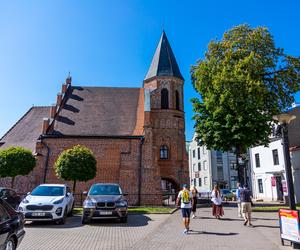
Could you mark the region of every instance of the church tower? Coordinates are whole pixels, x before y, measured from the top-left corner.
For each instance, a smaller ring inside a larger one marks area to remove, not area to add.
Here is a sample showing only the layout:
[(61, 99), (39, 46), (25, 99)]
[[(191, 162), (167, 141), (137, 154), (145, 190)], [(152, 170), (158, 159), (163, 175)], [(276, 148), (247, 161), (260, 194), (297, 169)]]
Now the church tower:
[(183, 99), (183, 86), (184, 80), (180, 72), (179, 68), (165, 32), (163, 31), (147, 74), (143, 82), (143, 86), (145, 90), (145, 132), (144, 153), (144, 176), (148, 176), (153, 181), (157, 183), (157, 190), (152, 190), (152, 192), (167, 191), (178, 191), (182, 183), (188, 183), (188, 166), (186, 149), (185, 144), (185, 123)]

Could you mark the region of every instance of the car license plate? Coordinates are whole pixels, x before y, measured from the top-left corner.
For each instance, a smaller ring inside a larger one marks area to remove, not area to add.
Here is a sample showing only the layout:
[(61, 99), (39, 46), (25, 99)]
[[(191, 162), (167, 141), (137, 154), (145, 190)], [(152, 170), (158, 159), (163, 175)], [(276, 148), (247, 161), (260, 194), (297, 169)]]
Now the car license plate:
[(110, 211), (100, 211), (100, 215), (112, 215), (112, 212)]
[(32, 216), (41, 216), (39, 217), (45, 216), (45, 213), (43, 212), (36, 212), (32, 213)]

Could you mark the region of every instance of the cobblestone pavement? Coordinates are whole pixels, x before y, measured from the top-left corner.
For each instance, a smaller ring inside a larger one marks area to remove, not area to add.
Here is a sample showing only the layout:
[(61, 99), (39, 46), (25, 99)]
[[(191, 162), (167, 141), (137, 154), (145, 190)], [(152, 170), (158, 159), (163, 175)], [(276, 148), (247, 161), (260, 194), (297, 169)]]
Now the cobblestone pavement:
[(198, 218), (192, 219), (191, 224), (192, 231), (187, 235), (182, 234), (183, 229), (179, 211), (171, 215), (130, 215), (127, 224), (123, 224), (110, 221), (99, 222), (82, 226), (78, 215), (68, 219), (66, 225), (55, 225), (51, 223), (34, 223), (26, 225), (26, 234), (24, 239), (20, 246), (20, 250), (56, 249), (60, 250), (69, 249), (77, 250), (78, 249), (143, 249), (181, 249), (232, 249), (284, 249), (288, 250), (292, 248), (286, 246), (282, 247), (280, 243), (277, 213), (253, 213), (253, 228), (243, 226), (243, 222), (240, 218), (236, 218), (236, 208), (225, 208), (225, 215), (222, 220), (217, 220), (211, 217), (211, 212), (210, 208), (201, 208), (197, 210)]

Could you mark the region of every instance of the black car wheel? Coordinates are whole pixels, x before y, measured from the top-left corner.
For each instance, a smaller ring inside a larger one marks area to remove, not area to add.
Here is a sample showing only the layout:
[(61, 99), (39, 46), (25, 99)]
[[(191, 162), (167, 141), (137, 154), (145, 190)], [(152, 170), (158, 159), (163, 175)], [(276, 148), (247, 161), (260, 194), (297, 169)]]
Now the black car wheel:
[(4, 250), (15, 250), (16, 248), (14, 239), (11, 237), (5, 242), (5, 245)]
[(58, 220), (58, 224), (62, 225), (65, 224), (67, 215), (67, 208), (65, 208), (64, 211), (63, 217), (62, 218)]
[(122, 223), (127, 223), (127, 216), (123, 217), (121, 217), (120, 220)]

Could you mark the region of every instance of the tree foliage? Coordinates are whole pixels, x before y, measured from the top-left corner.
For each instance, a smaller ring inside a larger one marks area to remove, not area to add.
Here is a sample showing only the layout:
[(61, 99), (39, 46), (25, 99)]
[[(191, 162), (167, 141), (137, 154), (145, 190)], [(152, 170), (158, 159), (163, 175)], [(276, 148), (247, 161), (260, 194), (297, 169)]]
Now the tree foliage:
[(237, 148), (237, 154), (244, 153), (247, 148), (259, 145), (268, 145), (271, 129), (272, 116), (281, 113), (294, 102), (293, 94), (299, 91), (300, 77), (300, 59), (286, 54), (283, 49), (275, 46), (274, 39), (266, 27), (251, 28), (248, 24), (235, 27), (224, 34), (221, 40), (215, 40), (210, 42), (204, 59), (198, 61), (196, 65), (192, 67), (191, 72), (193, 85), (196, 91), (200, 93), (202, 100), (196, 98), (192, 99), (194, 111), (195, 126), (199, 141), (210, 149), (227, 151)]
[(21, 175), (26, 175), (30, 173), (33, 169), (35, 167), (36, 161), (35, 157), (33, 156), (31, 151), (27, 149), (20, 147), (10, 147), (0, 151), (0, 176), (3, 177), (12, 177), (12, 188), (14, 185), (14, 180), (16, 176)]
[(58, 158), (55, 164), (56, 175), (60, 178), (67, 181), (74, 181), (73, 190), (75, 192), (76, 181), (87, 181), (93, 179), (96, 175), (96, 170), (97, 172), (96, 166), (97, 162), (91, 150), (83, 146), (77, 145), (70, 149), (63, 151)]

